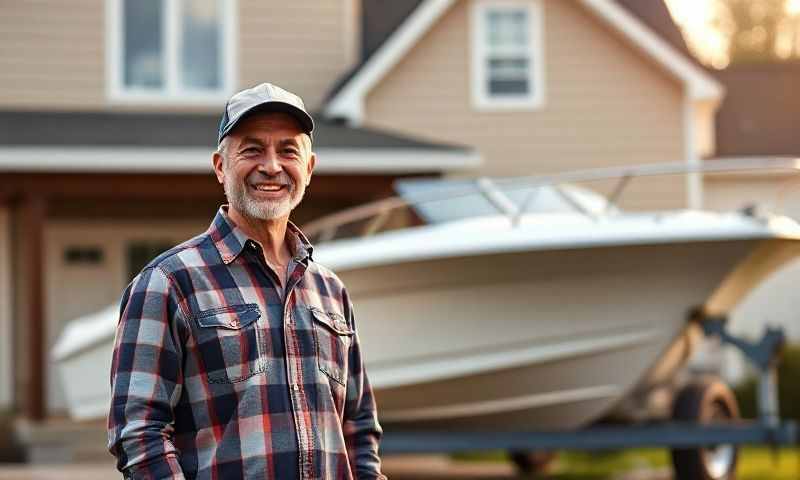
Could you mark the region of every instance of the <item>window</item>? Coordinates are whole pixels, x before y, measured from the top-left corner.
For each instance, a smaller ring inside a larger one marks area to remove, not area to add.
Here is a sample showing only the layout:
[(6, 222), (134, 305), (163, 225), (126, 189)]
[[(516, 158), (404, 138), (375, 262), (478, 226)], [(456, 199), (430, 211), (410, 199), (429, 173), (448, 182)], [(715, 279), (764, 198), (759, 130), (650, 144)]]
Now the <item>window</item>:
[(69, 246), (64, 251), (63, 259), (66, 264), (72, 266), (76, 266), (80, 265), (87, 266), (97, 266), (102, 265), (104, 254), (102, 247), (98, 246)]
[(236, 2), (231, 0), (109, 0), (109, 92), (112, 100), (201, 102), (206, 101), (215, 103), (231, 94), (233, 87), (233, 60), (235, 53), (233, 42), (233, 12)]
[(472, 21), (472, 79), (473, 105), (483, 109), (532, 109), (542, 106), (544, 98), (541, 4), (539, 0), (475, 0), (473, 4)]

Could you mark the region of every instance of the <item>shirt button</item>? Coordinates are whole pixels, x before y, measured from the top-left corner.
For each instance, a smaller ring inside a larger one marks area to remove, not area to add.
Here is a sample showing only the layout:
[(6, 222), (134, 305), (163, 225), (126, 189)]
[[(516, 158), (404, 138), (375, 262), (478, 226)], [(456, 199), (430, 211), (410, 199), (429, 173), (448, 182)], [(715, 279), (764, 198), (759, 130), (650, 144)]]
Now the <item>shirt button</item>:
[(301, 389), (300, 388), (298, 384), (293, 384), (292, 386), (292, 390), (296, 392), (297, 392)]

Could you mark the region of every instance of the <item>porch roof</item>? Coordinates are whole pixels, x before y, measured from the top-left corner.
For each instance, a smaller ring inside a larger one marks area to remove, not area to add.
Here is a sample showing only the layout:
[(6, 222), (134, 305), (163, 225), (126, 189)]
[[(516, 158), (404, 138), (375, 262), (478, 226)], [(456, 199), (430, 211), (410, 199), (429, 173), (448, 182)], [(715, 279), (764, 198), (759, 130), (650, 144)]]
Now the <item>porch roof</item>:
[[(184, 113), (94, 112), (18, 112), (0, 112), (0, 171), (71, 172), (155, 172), (205, 173), (210, 171), (210, 157), (215, 145), (218, 119), (216, 115)], [(480, 158), (474, 150), (468, 147), (433, 142), (374, 129), (352, 127), (325, 119), (320, 114), (315, 133), (314, 149), (318, 156), (318, 173), (382, 173), (395, 174), (433, 172), (474, 167), (480, 164)]]

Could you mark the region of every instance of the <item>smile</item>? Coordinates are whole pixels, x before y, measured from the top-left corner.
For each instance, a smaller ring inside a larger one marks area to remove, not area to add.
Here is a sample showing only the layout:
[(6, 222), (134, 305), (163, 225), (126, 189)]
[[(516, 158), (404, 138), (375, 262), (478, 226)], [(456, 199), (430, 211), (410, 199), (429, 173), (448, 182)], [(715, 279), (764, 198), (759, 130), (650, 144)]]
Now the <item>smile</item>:
[(285, 188), (285, 185), (267, 184), (258, 184), (251, 187), (258, 191), (267, 192), (276, 192), (281, 190)]

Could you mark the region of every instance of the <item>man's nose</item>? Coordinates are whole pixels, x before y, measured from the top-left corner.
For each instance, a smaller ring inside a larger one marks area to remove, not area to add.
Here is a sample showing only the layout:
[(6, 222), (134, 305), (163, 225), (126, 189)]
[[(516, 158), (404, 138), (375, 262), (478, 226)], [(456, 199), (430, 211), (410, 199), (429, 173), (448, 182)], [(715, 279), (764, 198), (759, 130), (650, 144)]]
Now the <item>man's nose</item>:
[(267, 149), (265, 156), (263, 160), (259, 165), (259, 169), (264, 173), (270, 176), (276, 175), (282, 171), (282, 167), (279, 161), (279, 157), (276, 151), (272, 149)]

